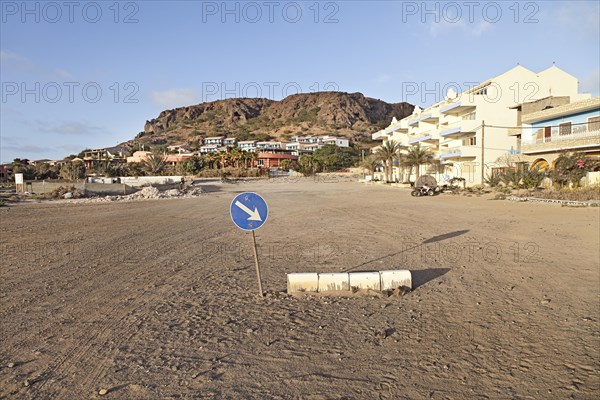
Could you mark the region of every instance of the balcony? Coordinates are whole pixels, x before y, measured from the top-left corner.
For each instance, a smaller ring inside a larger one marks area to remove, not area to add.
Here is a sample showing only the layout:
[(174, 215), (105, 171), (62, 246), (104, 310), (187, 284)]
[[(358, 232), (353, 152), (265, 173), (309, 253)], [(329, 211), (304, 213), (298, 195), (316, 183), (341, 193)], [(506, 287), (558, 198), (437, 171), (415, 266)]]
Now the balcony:
[(444, 160), (447, 159), (476, 158), (480, 153), (480, 147), (476, 146), (459, 146), (445, 149), (441, 149), (439, 157)]
[(405, 133), (407, 132), (407, 128), (401, 127), (398, 123), (397, 125), (391, 126), (385, 129), (379, 131), (373, 134), (372, 135), (372, 140), (375, 140), (384, 138), (384, 137), (392, 135), (394, 132)]
[(457, 138), (467, 133), (472, 133), (477, 131), (481, 125), (481, 121), (477, 120), (463, 120), (449, 125), (443, 130), (438, 134), (444, 138)]
[(523, 154), (539, 153), (564, 150), (576, 150), (596, 147), (600, 147), (600, 129), (589, 130), (587, 125), (573, 127), (571, 134), (560, 135), (558, 131), (553, 131), (550, 136), (525, 140), (521, 144), (521, 149)]
[(431, 134), (423, 134), (419, 136), (414, 138), (409, 139), (408, 142), (409, 145), (413, 145), (419, 143), (438, 144), (439, 140), (438, 138), (434, 138)]
[(476, 104), (475, 104), (467, 99), (456, 102), (450, 103), (450, 104), (441, 108), (439, 112), (444, 114), (455, 115), (460, 115), (470, 111), (472, 111), (476, 108)]

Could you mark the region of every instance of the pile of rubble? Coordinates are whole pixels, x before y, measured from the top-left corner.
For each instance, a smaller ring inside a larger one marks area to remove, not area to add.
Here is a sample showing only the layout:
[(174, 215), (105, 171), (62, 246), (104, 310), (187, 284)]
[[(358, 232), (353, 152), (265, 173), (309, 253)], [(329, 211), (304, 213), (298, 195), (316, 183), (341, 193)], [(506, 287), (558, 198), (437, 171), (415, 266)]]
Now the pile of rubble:
[(160, 192), (161, 191), (155, 187), (149, 186), (150, 187), (145, 187), (137, 192), (127, 195), (120, 195), (88, 198), (87, 201), (92, 202), (103, 202), (126, 201), (161, 199), (190, 198), (201, 196), (204, 192), (201, 187), (188, 187), (181, 190), (176, 188)]

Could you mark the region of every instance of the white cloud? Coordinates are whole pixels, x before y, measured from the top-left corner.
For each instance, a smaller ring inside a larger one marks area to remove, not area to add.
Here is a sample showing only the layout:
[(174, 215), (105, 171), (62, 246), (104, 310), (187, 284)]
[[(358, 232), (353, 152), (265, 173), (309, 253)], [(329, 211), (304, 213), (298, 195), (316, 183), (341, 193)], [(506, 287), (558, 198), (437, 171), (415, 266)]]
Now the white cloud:
[(21, 120), (20, 123), (31, 127), (31, 129), (37, 132), (47, 134), (69, 135), (82, 136), (92, 136), (105, 133), (105, 129), (84, 121), (63, 121), (56, 123), (51, 123), (37, 119), (33, 121), (27, 120)]
[[(46, 154), (49, 150), (52, 151), (53, 149), (46, 147), (36, 145), (26, 144), (18, 144), (14, 145), (5, 145), (2, 147), (6, 150), (10, 150), (16, 153), (21, 154)], [(21, 143), (25, 142), (24, 139)]]
[(152, 92), (151, 97), (152, 101), (157, 105), (168, 108), (173, 108), (186, 106), (198, 103), (200, 96), (197, 90), (189, 88), (174, 88), (163, 91), (156, 91)]
[(19, 73), (24, 73), (34, 75), (41, 78), (68, 79), (72, 79), (73, 77), (67, 70), (60, 68), (48, 68), (22, 55), (10, 51), (0, 50), (0, 66), (6, 71), (13, 71)]
[(3, 68), (12, 69), (23, 70), (32, 72), (37, 70), (38, 66), (34, 62), (27, 58), (18, 54), (11, 52), (0, 50), (0, 63)]

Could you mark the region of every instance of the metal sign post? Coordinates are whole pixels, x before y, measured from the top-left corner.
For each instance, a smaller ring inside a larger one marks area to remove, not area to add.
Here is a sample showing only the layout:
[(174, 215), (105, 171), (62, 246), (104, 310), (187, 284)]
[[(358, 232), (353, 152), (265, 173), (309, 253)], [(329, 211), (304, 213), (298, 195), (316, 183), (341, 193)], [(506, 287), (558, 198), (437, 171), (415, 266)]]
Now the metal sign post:
[(254, 253), (254, 257), (256, 270), (258, 283), (259, 292), (260, 296), (263, 296), (262, 283), (259, 264), (257, 249), (256, 240), (254, 230), (252, 230), (253, 247)]
[(264, 296), (262, 285), (255, 233), (254, 231), (262, 226), (266, 221), (268, 217), (268, 207), (266, 201), (258, 194), (251, 192), (246, 192), (240, 194), (233, 199), (230, 206), (230, 213), (232, 220), (236, 226), (245, 231), (251, 231), (252, 235), (254, 256), (258, 283), (259, 293), (260, 297)]

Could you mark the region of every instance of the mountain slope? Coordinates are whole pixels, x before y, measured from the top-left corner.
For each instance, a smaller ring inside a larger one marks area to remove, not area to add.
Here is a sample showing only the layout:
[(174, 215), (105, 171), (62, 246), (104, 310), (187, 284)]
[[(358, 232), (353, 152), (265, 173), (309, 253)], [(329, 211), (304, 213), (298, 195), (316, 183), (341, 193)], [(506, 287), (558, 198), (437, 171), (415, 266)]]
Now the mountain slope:
[(237, 98), (221, 100), (164, 111), (156, 118), (146, 122), (143, 132), (139, 133), (135, 139), (121, 144), (126, 147), (142, 144), (177, 144), (186, 143), (193, 146), (198, 146), (204, 137), (220, 135), (238, 138), (242, 140), (255, 138), (261, 140), (272, 138), (286, 140), (295, 135), (324, 134), (342, 135), (357, 140), (369, 140), (370, 134), (388, 125), (393, 116), (400, 119), (412, 113), (414, 106), (407, 103), (398, 103), (392, 104), (366, 97), (360, 93), (326, 92), (313, 93), (291, 95), (280, 101), (256, 98)]

